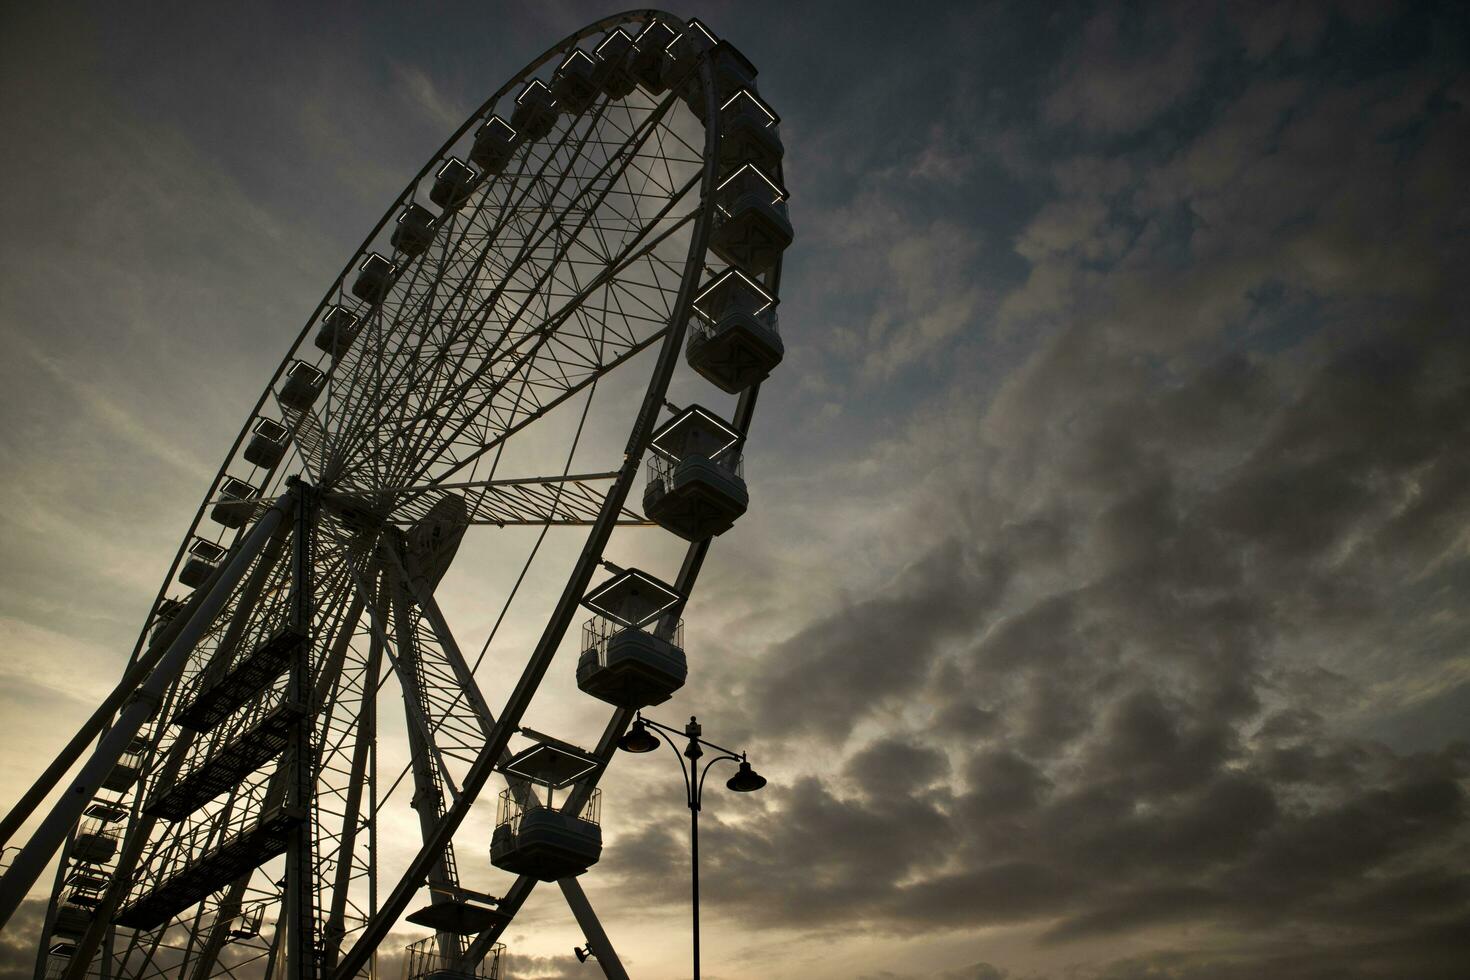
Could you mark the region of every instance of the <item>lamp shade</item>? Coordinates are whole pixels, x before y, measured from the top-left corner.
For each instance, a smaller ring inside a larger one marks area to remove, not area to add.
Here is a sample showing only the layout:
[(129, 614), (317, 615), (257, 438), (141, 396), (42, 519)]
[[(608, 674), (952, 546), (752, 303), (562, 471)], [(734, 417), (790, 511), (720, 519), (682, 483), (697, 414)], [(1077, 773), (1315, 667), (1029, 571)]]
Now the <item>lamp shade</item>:
[(737, 773), (726, 782), (727, 788), (736, 792), (753, 792), (766, 786), (767, 780), (754, 771), (748, 762), (741, 760)]
[(636, 720), (628, 731), (618, 740), (618, 746), (621, 750), (637, 754), (652, 752), (657, 748), (659, 743), (657, 737), (648, 731), (644, 723), (640, 720)]

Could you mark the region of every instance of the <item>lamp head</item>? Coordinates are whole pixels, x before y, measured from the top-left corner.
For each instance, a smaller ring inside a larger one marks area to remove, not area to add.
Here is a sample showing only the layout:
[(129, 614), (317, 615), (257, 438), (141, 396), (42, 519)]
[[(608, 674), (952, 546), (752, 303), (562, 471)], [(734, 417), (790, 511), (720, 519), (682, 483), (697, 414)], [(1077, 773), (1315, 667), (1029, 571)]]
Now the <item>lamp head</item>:
[(657, 737), (648, 731), (643, 721), (639, 719), (634, 721), (630, 729), (618, 740), (618, 746), (621, 750), (636, 754), (641, 754), (651, 752), (657, 749), (659, 743)]
[(738, 772), (726, 782), (727, 788), (736, 792), (752, 792), (763, 788), (768, 781), (752, 769), (748, 761), (742, 760), (739, 764)]

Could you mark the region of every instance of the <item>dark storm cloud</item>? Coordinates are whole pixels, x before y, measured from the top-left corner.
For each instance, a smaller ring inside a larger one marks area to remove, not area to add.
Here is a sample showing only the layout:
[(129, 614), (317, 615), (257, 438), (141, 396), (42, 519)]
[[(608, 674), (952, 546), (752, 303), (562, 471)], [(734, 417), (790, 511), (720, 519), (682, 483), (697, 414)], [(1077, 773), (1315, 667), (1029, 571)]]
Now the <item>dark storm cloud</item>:
[[(864, 926), (898, 935), (1026, 924), (1049, 950), (1124, 936), (1153, 937), (1157, 953), (1089, 967), (1078, 976), (1455, 976), (1467, 943), (1453, 928), (1470, 912), (1466, 783), (1470, 770), (1464, 719), (1448, 722), (1422, 751), (1399, 751), (1367, 736), (1361, 723), (1397, 684), (1449, 697), (1470, 631), (1456, 600), (1465, 570), (1466, 436), (1470, 434), (1470, 334), (1452, 269), (1465, 261), (1468, 212), (1444, 182), (1470, 162), (1470, 104), (1460, 46), (1442, 47), (1433, 16), (1346, 7), (1317, 16), (1246, 19), (1203, 8), (1136, 24), (1107, 10), (1089, 20), (1044, 112), (1051, 126), (1081, 134), (1072, 160), (1052, 165), (1059, 194), (1018, 238), (1031, 278), (999, 304), (1003, 322), (1044, 332), (1033, 354), (987, 406), (954, 395), (950, 412), (978, 411), (977, 452), (930, 445), (917, 424), (903, 452), (952, 476), (929, 484), (966, 497), (973, 537), (942, 539), (874, 595), (852, 601), (771, 648), (744, 700), (761, 733), (855, 740), (841, 775), (770, 788), (760, 818), (721, 826), (707, 859), (708, 900), (754, 925)], [(659, 832), (653, 825), (608, 867), (635, 882)], [(1393, 39), (1379, 60), (1352, 75), (1373, 31)], [(1213, 938), (1198, 948), (1174, 947), (1168, 931), (1186, 924)], [(1124, 139), (1187, 105), (1193, 115), (1144, 139)], [(954, 506), (933, 496), (916, 502), (917, 517)], [(1048, 547), (1017, 531), (1041, 523)]]
[(949, 763), (947, 756), (940, 749), (894, 738), (882, 738), (870, 744), (850, 758), (844, 767), (846, 775), (861, 787), (883, 787), (884, 791), (904, 795), (927, 786), (948, 773)]
[(919, 687), (944, 642), (975, 628), (995, 604), (1005, 584), (1006, 569), (994, 560), (973, 554), (965, 545), (955, 542), (930, 553), (903, 571), (890, 587), (805, 629), (774, 649), (750, 690), (764, 729), (773, 734), (792, 733), (842, 738), (865, 713), (909, 696)]
[(40, 899), (28, 899), (22, 902), (0, 937), (0, 980), (33, 980), (37, 953), (33, 937), (39, 932), (45, 915), (45, 902)]

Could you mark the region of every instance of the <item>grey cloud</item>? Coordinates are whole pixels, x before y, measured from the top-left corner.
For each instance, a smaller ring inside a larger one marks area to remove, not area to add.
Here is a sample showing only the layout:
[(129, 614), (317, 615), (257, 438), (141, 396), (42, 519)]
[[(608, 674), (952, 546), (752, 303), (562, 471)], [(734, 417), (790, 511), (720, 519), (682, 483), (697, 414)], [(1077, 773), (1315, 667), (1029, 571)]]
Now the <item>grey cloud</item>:
[[(720, 906), (756, 925), (785, 916), (814, 928), (853, 921), (896, 936), (1028, 926), (1054, 951), (1129, 936), (1155, 952), (1069, 972), (1096, 977), (1393, 976), (1396, 961), (1417, 975), (1444, 976), (1465, 944), (1445, 929), (1470, 907), (1453, 858), (1465, 850), (1464, 748), (1444, 747), (1463, 727), (1441, 726), (1431, 751), (1403, 755), (1337, 721), (1372, 686), (1416, 666), (1392, 651), (1429, 616), (1438, 623), (1419, 681), (1433, 691), (1469, 632), (1448, 585), (1416, 585), (1464, 566), (1459, 533), (1468, 494), (1456, 478), (1467, 422), (1463, 326), (1447, 277), (1365, 259), (1351, 241), (1385, 219), (1401, 230), (1406, 250), (1441, 249), (1440, 263), (1464, 253), (1421, 208), (1393, 204), (1396, 186), (1453, 168), (1453, 152), (1381, 153), (1343, 133), (1359, 108), (1425, 119), (1413, 98), (1386, 109), (1382, 87), (1367, 83), (1349, 100), (1291, 85), (1249, 90), (1177, 156), (1144, 147), (1104, 174), (1072, 173), (1080, 206), (1038, 216), (1032, 279), (1002, 316), (1045, 309), (1060, 322), (990, 403), (953, 398), (951, 411), (977, 413), (981, 445), (945, 458), (950, 479), (914, 508), (926, 514), (944, 491), (969, 502), (965, 536), (933, 547), (890, 588), (771, 647), (758, 670), (774, 680), (746, 691), (747, 709), (790, 733), (801, 684), (824, 731), (866, 733), (854, 720), (873, 717), (902, 730), (850, 744), (843, 777), (922, 803), (923, 817), (872, 797), (844, 799), (814, 779), (771, 795), (759, 820), (726, 827), (732, 845), (713, 853)], [(1264, 49), (1309, 42), (1316, 28), (1284, 21), (1254, 39)], [(950, 756), (949, 776), (927, 786), (932, 769), (909, 751), (928, 737)], [(884, 861), (837, 843), (854, 830), (893, 843)], [(1167, 213), (1182, 200), (1199, 204), (1206, 226), (1178, 225)], [(957, 556), (979, 553), (1006, 575), (976, 577)], [(808, 874), (784, 884), (771, 869), (798, 853)], [(918, 852), (908, 836), (920, 818), (943, 828)], [(1310, 330), (1299, 321), (1311, 304), (1332, 304), (1328, 323)], [(1424, 125), (1440, 135), (1464, 125), (1458, 109)], [(1307, 267), (1329, 256), (1362, 273), (1345, 286), (1331, 264)], [(917, 657), (880, 661), (901, 634)], [(1241, 169), (1206, 167), (1228, 145)], [(922, 459), (917, 423), (903, 458)], [(1170, 946), (1184, 924), (1199, 947)], [(1282, 298), (1270, 284), (1295, 279)]]
[(990, 963), (981, 961), (957, 970), (949, 970), (935, 975), (935, 980), (1004, 980), (1011, 975), (1009, 971), (1000, 968)]
[(1167, 17), (1140, 17), (1123, 7), (1105, 6), (1091, 16), (1083, 26), (1074, 48), (1063, 61), (1068, 67), (1062, 81), (1044, 105), (1047, 118), (1054, 123), (1073, 124), (1087, 130), (1105, 133), (1125, 133), (1136, 130), (1193, 93), (1206, 59), (1203, 50), (1212, 10), (1205, 4), (1175, 4)]
[(937, 748), (895, 738), (882, 738), (866, 747), (849, 758), (845, 766), (845, 774), (872, 794), (906, 795), (929, 785), (949, 772), (948, 757)]
[(594, 961), (582, 962), (571, 954), (552, 956), (535, 956), (510, 952), (502, 957), (504, 980), (587, 980), (601, 973)]
[(0, 934), (0, 980), (33, 980), (37, 953), (32, 937), (39, 932), (45, 913), (45, 902), (38, 898), (28, 898), (22, 902), (4, 932)]
[(943, 643), (974, 628), (1000, 596), (1009, 573), (1002, 560), (974, 553), (962, 543), (951, 542), (910, 565), (887, 590), (827, 616), (774, 648), (766, 659), (767, 669), (751, 682), (748, 696), (765, 730), (774, 734), (796, 733), (841, 739), (864, 716), (887, 703), (906, 697), (920, 686)]

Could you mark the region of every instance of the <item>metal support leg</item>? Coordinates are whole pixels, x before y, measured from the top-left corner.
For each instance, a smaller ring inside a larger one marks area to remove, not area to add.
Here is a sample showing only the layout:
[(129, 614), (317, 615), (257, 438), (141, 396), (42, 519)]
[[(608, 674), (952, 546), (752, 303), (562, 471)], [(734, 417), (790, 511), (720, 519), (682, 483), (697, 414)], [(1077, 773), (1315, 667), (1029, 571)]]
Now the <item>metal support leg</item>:
[[(376, 701), (383, 646), (374, 635), (370, 641), (369, 655), (363, 682), (363, 701), (358, 717), (358, 731), (351, 765), (353, 776), (349, 783), (348, 797), (344, 809), (344, 823), (330, 910), (325, 924), (323, 940), (323, 970), (329, 972), (335, 965), (345, 931), (345, 914), (358, 830), (361, 819), (361, 805), (364, 786), (375, 777), (371, 765), (371, 750), (376, 738)], [(374, 819), (369, 809), (369, 823)]]
[(390, 549), (409, 594), (428, 622), (463, 692), (467, 702), (475, 714), (483, 734), (488, 736), (494, 727), (495, 719), (434, 598), (424, 579), (414, 574), (396, 550)]
[(585, 895), (577, 878), (569, 877), (557, 882), (584, 935), (589, 949), (607, 978), (611, 980), (629, 980), (628, 975), (617, 956), (602, 926)]
[[(287, 975), (293, 980), (316, 980), (317, 945), (315, 931), (315, 897), (312, 802), (315, 778), (312, 737), (317, 705), (311, 689), (310, 666), (312, 640), (297, 645), (289, 680), (288, 697), (291, 702), (305, 705), (307, 710), (292, 726), (288, 747), (289, 769), (288, 806), (303, 817), (292, 833), (287, 849), (286, 880), (288, 918), (286, 944)], [(292, 625), (310, 637), (313, 614), (312, 575), (312, 542), (314, 501), (311, 488), (297, 482), (293, 560)]]
[[(113, 868), (112, 879), (96, 912), (93, 924), (77, 944), (63, 980), (85, 980), (94, 956), (110, 928), (109, 923), (127, 892), (135, 869), (157, 819), (140, 812), (141, 800), (135, 800), (127, 836), (124, 840), (121, 855)], [(291, 532), (291, 526), (282, 519), (263, 549), (253, 569), (241, 588), (231, 620), (221, 636), (199, 679), (206, 684), (223, 673), (248, 624), (254, 605), (271, 577)], [(175, 780), (194, 742), (194, 733), (186, 730), (179, 732), (160, 765), (155, 767), (157, 783), (167, 785)]]
[(0, 927), (9, 921), (40, 874), (135, 735), (158, 708), (168, 688), (181, 673), (198, 640), (211, 625), (256, 555), (260, 552), (291, 503), (292, 494), (286, 494), (262, 516), (168, 648), (155, 669), (124, 704), (115, 721), (67, 791), (21, 851), (0, 884)]
[[(348, 567), (358, 594), (365, 598), (370, 630), (378, 642), (382, 644), (392, 670), (400, 675), (406, 666), (401, 664), (401, 659), (387, 635), (387, 625), (383, 622), (384, 610), (379, 608), (385, 602), (371, 598), (367, 586), (355, 567)], [(407, 717), (408, 726), (416, 731), (434, 754), (438, 768), (445, 781), (445, 786), (452, 800), (458, 798), (460, 790), (451, 777), (426, 721), (420, 712), (410, 712)]]
[[(412, 627), (408, 597), (399, 576), (390, 567), (384, 574), (398, 642), (397, 673), (403, 693), (405, 714), (411, 718), (416, 715), (419, 723), (408, 728), (415, 792), (412, 805), (417, 812), (423, 839), (429, 840), (444, 812), (445, 803), (442, 779), (449, 777), (432, 737), (432, 722), (427, 713), (420, 650)], [(446, 841), (438, 858), (425, 874), (432, 905), (451, 900), (456, 895), (459, 883), (452, 841)], [(461, 954), (462, 948), (458, 934), (437, 932), (438, 951), (445, 962), (452, 962)]]

